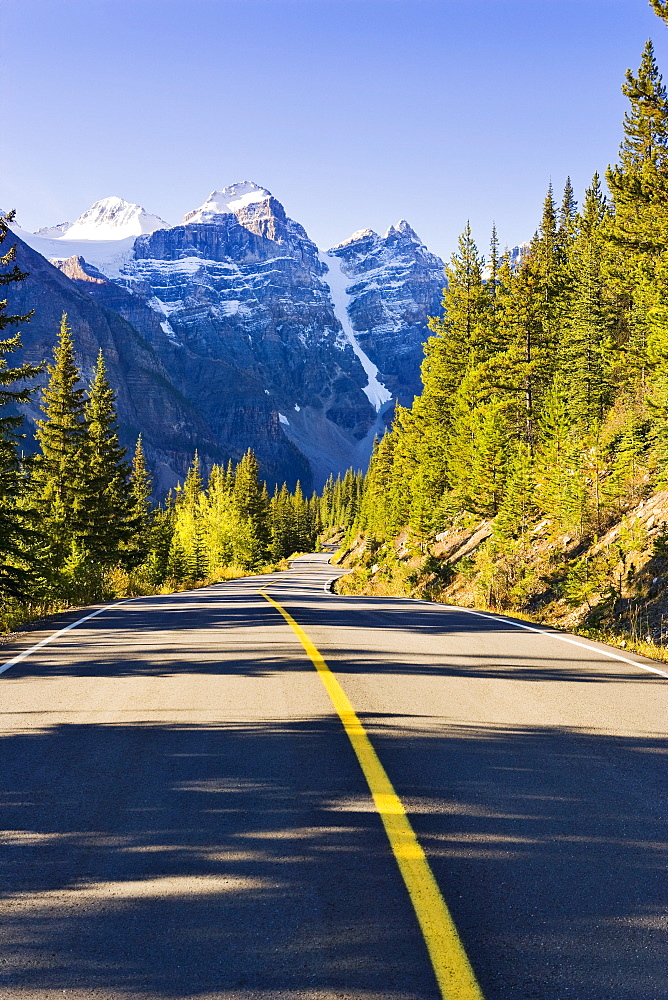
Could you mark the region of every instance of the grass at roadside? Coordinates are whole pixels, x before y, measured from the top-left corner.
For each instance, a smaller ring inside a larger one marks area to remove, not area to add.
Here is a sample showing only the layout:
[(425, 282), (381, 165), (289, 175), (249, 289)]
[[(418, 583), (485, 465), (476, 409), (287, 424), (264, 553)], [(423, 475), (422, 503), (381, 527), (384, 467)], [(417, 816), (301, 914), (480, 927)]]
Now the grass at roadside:
[(231, 580), (285, 570), (289, 564), (289, 559), (283, 559), (276, 563), (266, 564), (258, 568), (249, 569), (236, 565), (220, 567), (203, 579), (178, 581), (169, 579), (157, 586), (138, 575), (118, 568), (111, 569), (105, 581), (105, 592), (98, 598), (79, 605), (56, 600), (27, 603), (15, 601), (8, 602), (0, 608), (0, 642), (51, 615), (85, 606), (135, 597), (156, 595), (161, 596), (196, 589)]
[[(378, 562), (369, 565), (359, 564), (334, 584), (335, 591), (343, 596), (410, 597), (454, 606), (473, 607), (471, 603), (457, 600), (453, 595), (441, 591), (438, 584), (424, 587), (419, 569), (414, 565), (403, 565), (391, 548), (388, 558), (378, 558)], [(659, 662), (668, 662), (668, 645), (635, 635), (631, 632), (622, 632), (571, 621), (567, 624), (554, 620), (552, 616), (529, 612), (515, 608), (502, 609), (475, 604), (476, 609), (525, 621), (532, 624), (555, 627), (579, 636), (604, 643), (622, 651), (633, 652)], [(335, 564), (345, 553), (341, 549), (335, 560)]]

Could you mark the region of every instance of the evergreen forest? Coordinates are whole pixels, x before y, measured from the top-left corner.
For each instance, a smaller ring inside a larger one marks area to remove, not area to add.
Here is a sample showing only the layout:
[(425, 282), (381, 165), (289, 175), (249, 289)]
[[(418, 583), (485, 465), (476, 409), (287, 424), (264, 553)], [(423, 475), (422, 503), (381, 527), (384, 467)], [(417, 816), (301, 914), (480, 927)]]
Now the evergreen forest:
[[(31, 319), (0, 307), (0, 625), (6, 629), (39, 612), (128, 595), (172, 590), (277, 566), (287, 555), (316, 548), (325, 531), (340, 541), (353, 573), (340, 584), (347, 592), (405, 593), (504, 609), (546, 620), (557, 605), (568, 627), (604, 626), (664, 644), (663, 595), (668, 564), (668, 95), (649, 40), (637, 71), (628, 70), (622, 88), (628, 102), (618, 159), (577, 198), (569, 178), (561, 192), (548, 187), (536, 232), (518, 259), (501, 250), (496, 230), (484, 255), (467, 224), (447, 268), (441, 315), (431, 319), (422, 366), (423, 390), (410, 407), (397, 407), (392, 426), (375, 445), (368, 472), (329, 480), (321, 494), (305, 497), (299, 485), (267, 493), (253, 452), (203, 475), (197, 454), (183, 482), (156, 506), (140, 438), (131, 461), (119, 443), (114, 395), (101, 353), (89, 386), (83, 384), (66, 315), (58, 332), (44, 390), (33, 388), (45, 366), (11, 364), (21, 344), (19, 327)], [(0, 219), (0, 284), (25, 281), (8, 240), (12, 213)], [(33, 399), (41, 406), (34, 453), (25, 447), (17, 406)], [(659, 18), (668, 23), (668, 1), (650, 0)]]
[[(627, 71), (622, 90), (628, 101), (618, 159), (601, 177), (597, 173), (578, 204), (569, 178), (561, 194), (548, 186), (537, 231), (518, 261), (500, 251), (496, 231), (483, 258), (468, 224), (447, 267), (442, 316), (432, 319), (422, 367), (423, 391), (410, 408), (397, 408), (392, 428), (375, 447), (358, 516), (346, 539), (358, 572), (347, 580), (348, 591), (394, 592), (417, 593), (457, 602), (457, 597), (483, 605), (540, 614), (546, 605), (585, 609), (590, 622), (621, 622), (655, 642), (664, 637), (663, 622), (653, 620), (649, 608), (664, 586), (668, 503), (660, 491), (668, 489), (668, 96), (649, 40), (637, 72)], [(668, 4), (653, 0), (657, 15), (668, 21)], [(653, 515), (642, 520), (643, 506)]]

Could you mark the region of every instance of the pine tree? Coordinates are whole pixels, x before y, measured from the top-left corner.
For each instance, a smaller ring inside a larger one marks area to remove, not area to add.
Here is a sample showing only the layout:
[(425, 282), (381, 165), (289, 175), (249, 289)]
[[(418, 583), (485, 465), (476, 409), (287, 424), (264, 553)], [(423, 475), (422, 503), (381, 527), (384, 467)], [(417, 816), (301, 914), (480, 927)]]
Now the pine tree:
[(142, 522), (142, 528), (146, 527), (149, 517), (153, 487), (152, 478), (146, 466), (143, 448), (142, 435), (140, 434), (137, 439), (132, 465), (131, 482), (135, 516)]
[(242, 565), (252, 568), (260, 565), (268, 553), (269, 538), (267, 501), (259, 482), (259, 467), (254, 454), (250, 447), (238, 464), (235, 471), (235, 481), (232, 496), (238, 516), (244, 524), (245, 529), (239, 540), (238, 558)]
[[(5, 414), (0, 416), (0, 594), (24, 598), (29, 593), (32, 579), (29, 569), (28, 549), (36, 542), (35, 526), (20, 499), (24, 489), (24, 479), (17, 447), (24, 436), (20, 432), (22, 420), (19, 416)], [(28, 402), (35, 390), (29, 387), (19, 388), (17, 384), (33, 379), (42, 371), (42, 366), (26, 364), (10, 368), (6, 358), (21, 348), (20, 332), (12, 336), (0, 338), (0, 415), (6, 407)], [(22, 281), (28, 276), (14, 263), (16, 250), (13, 246), (0, 257), (0, 286)], [(0, 301), (0, 333), (8, 327), (29, 321), (32, 314), (14, 315), (7, 313), (7, 299)], [(14, 213), (0, 217), (0, 245), (6, 239)]]
[(625, 502), (634, 504), (639, 502), (646, 487), (644, 480), (645, 464), (644, 458), (647, 447), (644, 425), (631, 410), (627, 416), (624, 428), (616, 445), (610, 465), (610, 475), (605, 481), (603, 493), (605, 502), (619, 515), (623, 511)]
[(447, 286), (443, 295), (443, 316), (429, 319), (429, 327), (435, 335), (427, 340), (422, 368), (423, 391), (410, 410), (398, 406), (395, 412), (394, 428), (396, 437), (392, 496), (392, 521), (404, 520), (416, 503), (413, 495), (418, 489), (418, 482), (413, 483), (414, 477), (418, 477), (421, 502), (437, 504), (447, 487), (447, 468), (444, 459), (444, 446), (452, 416), (455, 394), (467, 371), (485, 359), (494, 349), (492, 297), (483, 277), (484, 260), (479, 254), (468, 223), (458, 243), (458, 248), (446, 269)]
[(527, 445), (520, 441), (515, 446), (509, 458), (505, 492), (495, 522), (495, 530), (498, 537), (518, 540), (525, 546), (529, 528), (536, 514), (535, 493), (535, 481), (532, 456)]
[(163, 508), (159, 507), (153, 512), (150, 532), (148, 554), (144, 566), (144, 570), (150, 582), (155, 585), (160, 585), (168, 578), (170, 569), (169, 559), (174, 535), (174, 509), (168, 505)]
[(574, 196), (574, 192), (570, 176), (566, 179), (561, 207), (559, 215), (559, 227), (562, 233), (566, 236), (572, 232), (577, 212), (577, 202)]
[(620, 209), (630, 209), (634, 214), (640, 204), (664, 202), (668, 187), (668, 137), (667, 94), (656, 62), (652, 42), (648, 41), (643, 52), (641, 65), (636, 76), (628, 69), (622, 91), (631, 103), (624, 119), (624, 139), (620, 147), (620, 163), (608, 169), (607, 176), (616, 207)]
[(134, 529), (130, 540), (127, 545), (125, 554), (126, 560), (132, 567), (147, 559), (151, 550), (154, 521), (151, 500), (153, 487), (152, 478), (146, 466), (141, 433), (138, 437), (132, 463), (132, 469), (130, 477), (130, 520)]
[(273, 559), (279, 560), (289, 555), (292, 550), (292, 523), (289, 494), (285, 482), (280, 490), (276, 487), (270, 503), (270, 511), (269, 518), (271, 529), (271, 539), (270, 548)]
[(506, 473), (508, 449), (508, 437), (503, 403), (496, 399), (478, 408), (475, 414), (476, 422), (475, 446), (473, 451), (469, 484), (469, 508), (477, 514), (487, 518), (495, 516), (503, 497)]
[(115, 565), (119, 561), (123, 547), (141, 527), (141, 521), (133, 517), (134, 501), (130, 479), (130, 467), (125, 460), (126, 450), (119, 445), (114, 393), (109, 383), (103, 356), (100, 350), (85, 410), (86, 421), (88, 429), (87, 446), (82, 452), (80, 478), (84, 480), (84, 489), (80, 491), (73, 507), (73, 522), (82, 543), (95, 562), (105, 566)]
[(186, 574), (189, 579), (194, 579), (204, 575), (203, 568), (205, 558), (203, 530), (202, 522), (205, 516), (206, 503), (198, 453), (196, 451), (182, 487), (178, 490), (175, 505), (175, 516), (174, 535), (177, 539), (185, 560)]
[(483, 278), (484, 260), (478, 253), (469, 223), (459, 239), (458, 248), (446, 269), (447, 284), (443, 296), (443, 317), (429, 319), (429, 327), (435, 335), (425, 344), (425, 359), (422, 366), (424, 389), (422, 396), (425, 408), (432, 407), (438, 420), (447, 415), (451, 394), (457, 387), (467, 369), (487, 355), (487, 330), (489, 315), (489, 301)]
[(431, 495), (431, 484), (423, 468), (419, 467), (411, 482), (411, 498), (408, 516), (408, 526), (424, 551), (428, 537), (434, 528), (439, 511), (438, 507), (433, 501)]
[(182, 496), (182, 502), (188, 509), (194, 512), (199, 503), (203, 488), (203, 481), (201, 473), (201, 466), (198, 451), (196, 450), (184, 482)]
[(392, 481), (393, 465), (393, 449), (397, 434), (386, 432), (382, 438), (376, 441), (365, 480), (359, 519), (360, 527), (373, 539), (386, 537), (390, 524), (388, 497)]
[(564, 315), (569, 279), (567, 265), (567, 247), (569, 235), (559, 228), (551, 184), (544, 200), (541, 223), (528, 251), (515, 269), (504, 267), (503, 288), (499, 296), (499, 326), (502, 344), (507, 345), (503, 356), (495, 359), (497, 374), (497, 393), (514, 401), (516, 429), (532, 450), (537, 440), (536, 418), (555, 373), (558, 356), (557, 352)]
[(607, 208), (599, 177), (595, 174), (591, 186), (586, 193), (582, 214), (577, 216), (574, 225), (574, 238), (569, 253), (569, 264), (572, 275), (571, 305), (563, 325), (560, 349), (560, 368), (563, 381), (567, 388), (568, 405), (573, 423), (578, 425), (582, 434), (591, 434), (601, 423), (611, 392), (611, 342), (608, 330), (602, 268), (604, 249), (604, 224), (607, 219)]
[(541, 510), (552, 520), (555, 528), (582, 532), (586, 523), (586, 495), (584, 478), (582, 474), (580, 456), (582, 445), (573, 430), (570, 418), (565, 389), (561, 379), (557, 377), (544, 401), (540, 421), (540, 442), (535, 464), (536, 498)]
[(32, 478), (33, 489), (46, 540), (46, 547), (42, 554), (46, 574), (54, 583), (77, 538), (77, 518), (82, 500), (85, 500), (89, 484), (86, 474), (87, 452), (89, 442), (84, 388), (80, 384), (80, 374), (75, 362), (73, 341), (66, 316), (63, 315), (53, 361), (47, 368), (50, 378), (42, 397), (42, 409), (46, 418), (37, 422), (37, 439), (41, 451), (36, 457)]
[(498, 308), (499, 288), (501, 281), (501, 259), (499, 255), (499, 246), (496, 225), (493, 225), (490, 243), (490, 253), (488, 271), (485, 285), (488, 301), (488, 316), (489, 340), (495, 348), (499, 349)]
[(234, 482), (234, 469), (213, 465), (207, 486), (203, 515), (207, 525), (207, 540), (206, 544), (209, 574), (221, 567), (229, 565), (234, 561), (235, 543), (238, 532), (238, 521), (232, 498), (232, 490)]
[(627, 385), (639, 379), (642, 391), (646, 392), (649, 372), (648, 343), (651, 328), (648, 319), (654, 309), (668, 305), (668, 97), (655, 60), (652, 42), (647, 42), (637, 76), (628, 71), (622, 89), (631, 104), (624, 118), (624, 138), (620, 147), (619, 163), (607, 171), (613, 210), (608, 227), (609, 253), (605, 268), (606, 280), (615, 299), (617, 315), (617, 346), (620, 353), (619, 376)]
[(188, 556), (188, 576), (194, 580), (202, 580), (207, 576), (209, 564), (204, 523), (202, 517), (196, 517), (194, 521), (190, 549)]
[(167, 563), (167, 577), (178, 584), (185, 582), (190, 579), (190, 567), (187, 555), (176, 532), (172, 537), (169, 552)]

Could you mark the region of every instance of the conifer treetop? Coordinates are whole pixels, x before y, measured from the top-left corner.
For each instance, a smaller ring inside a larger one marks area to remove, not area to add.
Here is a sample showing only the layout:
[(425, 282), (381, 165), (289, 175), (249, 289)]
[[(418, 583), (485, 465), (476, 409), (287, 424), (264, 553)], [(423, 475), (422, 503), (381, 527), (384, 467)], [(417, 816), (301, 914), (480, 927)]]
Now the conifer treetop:
[(622, 91), (629, 101), (630, 107), (623, 118), (624, 137), (620, 146), (618, 165), (608, 168), (607, 179), (616, 204), (621, 205), (628, 203), (638, 204), (666, 200), (666, 177), (668, 173), (668, 97), (655, 57), (652, 43), (649, 39), (645, 46), (637, 76), (628, 69)]
[(650, 5), (654, 11), (664, 22), (668, 23), (668, 0), (650, 0)]
[[(5, 356), (15, 353), (22, 345), (19, 331), (12, 336), (0, 339), (0, 408), (10, 403), (28, 402), (35, 389), (30, 387), (16, 388), (7, 388), (19, 382), (32, 379), (42, 372), (44, 365), (24, 364), (15, 368), (9, 367)], [(16, 246), (12, 246), (6, 253), (0, 255), (0, 270), (13, 264), (12, 269), (0, 271), (0, 286), (22, 281), (29, 276), (15, 264)], [(7, 313), (7, 300), (0, 300), (0, 332), (9, 326), (29, 321), (34, 311), (22, 315)], [(21, 418), (13, 416), (0, 418), (0, 436), (3, 428), (8, 434), (14, 431), (21, 425)], [(10, 231), (9, 224), (14, 218), (14, 213), (10, 212), (5, 216), (0, 215), (0, 244), (3, 243)]]

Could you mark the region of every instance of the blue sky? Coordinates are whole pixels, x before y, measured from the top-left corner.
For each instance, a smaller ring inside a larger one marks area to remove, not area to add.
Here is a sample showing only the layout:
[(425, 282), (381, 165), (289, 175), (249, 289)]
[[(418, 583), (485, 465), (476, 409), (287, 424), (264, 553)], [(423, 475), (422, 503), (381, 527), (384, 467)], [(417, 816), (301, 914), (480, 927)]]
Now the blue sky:
[(569, 172), (579, 195), (597, 168), (601, 173), (616, 156), (626, 102), (619, 90), (626, 67), (637, 68), (645, 39), (653, 37), (659, 61), (668, 78), (668, 29), (641, 0), (144, 0), (0, 0), (0, 43), (3, 54), (3, 166), (0, 181), (0, 207), (16, 207), (21, 224), (30, 229), (74, 218), (100, 197), (116, 193), (175, 223), (214, 189), (246, 178), (268, 187), (319, 244), (326, 248), (366, 225), (380, 231), (405, 216), (432, 250), (449, 256), (468, 217), (483, 248), (494, 220), (502, 243), (510, 245), (532, 236), (549, 179), (560, 192)]

